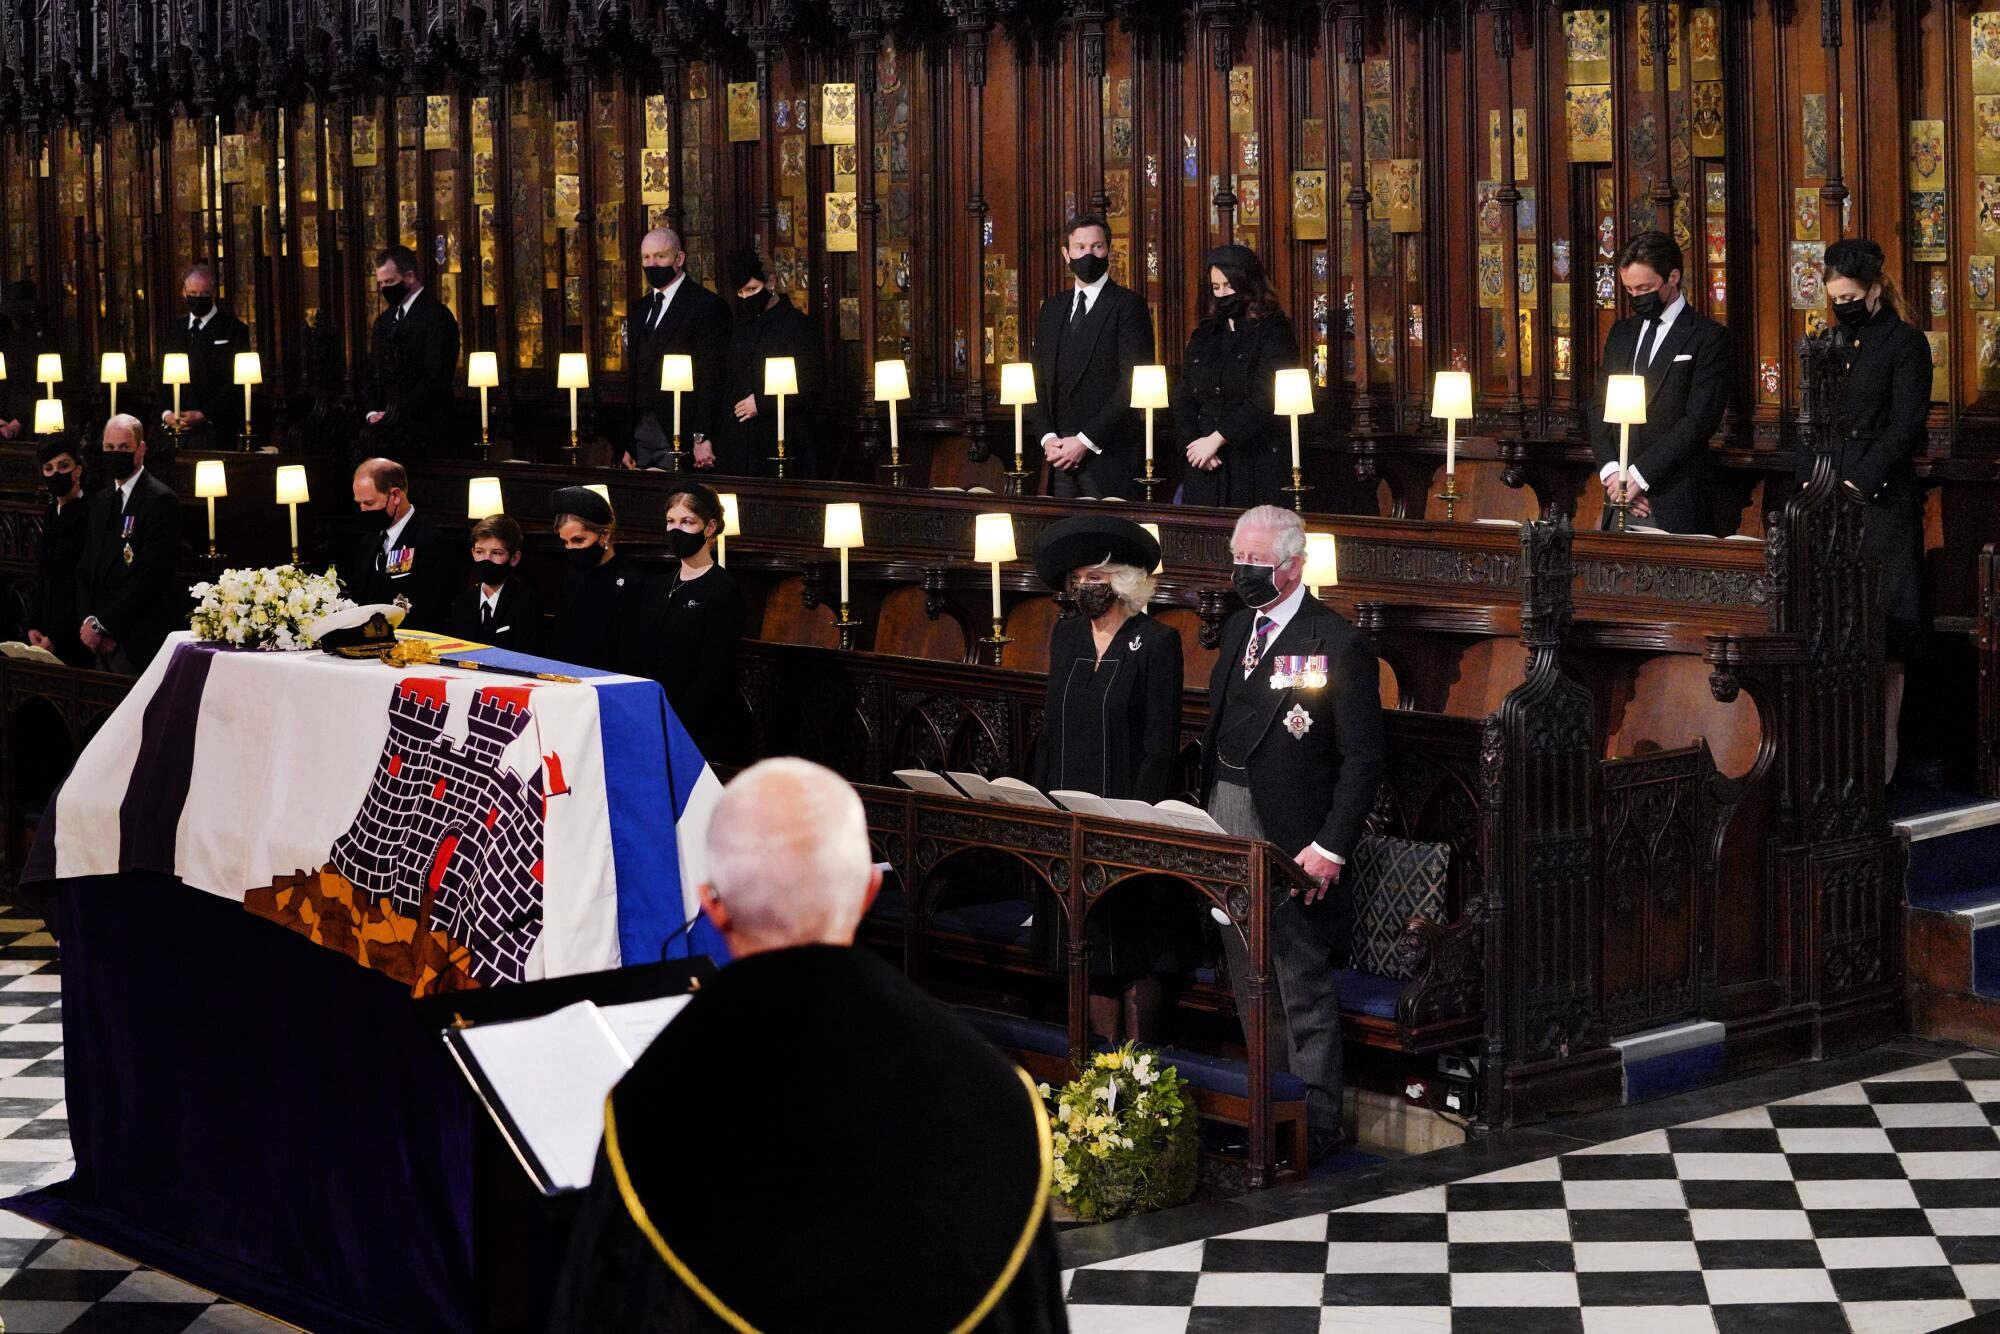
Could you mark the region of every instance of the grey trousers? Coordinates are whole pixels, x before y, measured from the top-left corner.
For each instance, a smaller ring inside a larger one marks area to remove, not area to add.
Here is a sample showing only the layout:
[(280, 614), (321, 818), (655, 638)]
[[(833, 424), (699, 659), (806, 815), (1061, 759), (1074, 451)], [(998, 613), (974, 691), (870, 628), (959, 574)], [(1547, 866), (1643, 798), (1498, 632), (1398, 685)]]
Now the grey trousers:
[[(1307, 1121), (1313, 1129), (1338, 1129), (1342, 1126), (1343, 1062), (1339, 1000), (1335, 971), (1346, 963), (1283, 888), (1273, 888), (1268, 917), (1272, 972), (1278, 986), (1270, 999), (1268, 1031), (1272, 1069), (1297, 1073), (1308, 1088)], [(1218, 779), (1210, 795), (1207, 812), (1233, 836), (1265, 838), (1249, 788)], [(1220, 930), (1239, 1014), (1247, 1016), (1251, 1004), (1247, 983), (1251, 969), (1245, 937), (1232, 924)]]
[[(636, 468), (665, 468), (669, 466), (671, 451), (671, 436), (657, 413), (647, 412), (640, 416), (636, 424), (630, 452)], [(683, 448), (691, 452), (691, 442), (684, 437)]]

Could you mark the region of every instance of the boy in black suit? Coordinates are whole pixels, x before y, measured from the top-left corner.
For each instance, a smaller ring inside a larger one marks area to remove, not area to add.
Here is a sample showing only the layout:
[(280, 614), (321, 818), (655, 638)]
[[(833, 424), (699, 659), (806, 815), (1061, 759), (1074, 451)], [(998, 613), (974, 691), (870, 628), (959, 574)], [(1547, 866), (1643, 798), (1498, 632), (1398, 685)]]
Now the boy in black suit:
[(440, 533), (419, 521), (408, 493), (408, 476), (401, 464), (386, 458), (371, 458), (358, 466), (351, 485), (361, 531), (337, 569), (348, 596), (358, 604), (390, 603), (400, 595), (410, 603), (403, 625), (413, 629), (439, 629), (445, 624), (460, 577), (454, 553), (455, 543), (447, 543)]
[(650, 290), (636, 308), (629, 325), (632, 348), (634, 424), (633, 441), (624, 461), (631, 468), (662, 468), (669, 465), (674, 433), (673, 395), (661, 388), (663, 359), (670, 353), (692, 357), (693, 391), (681, 395), (681, 449), (692, 453), (695, 466), (714, 467), (714, 438), (719, 431), (733, 322), (724, 299), (686, 276), (686, 257), (678, 233), (661, 227), (648, 233), (641, 242), (641, 268)]
[(106, 422), (102, 438), (103, 461), (114, 483), (92, 501), (81, 560), (78, 565), (76, 610), (82, 618), (77, 637), (107, 671), (142, 673), (171, 631), (187, 627), (190, 602), (184, 581), (176, 578), (180, 544), (180, 503), (174, 492), (145, 469), (146, 449), (141, 421), (122, 413)]
[[(1270, 956), (1277, 986), (1267, 1030), (1275, 1068), (1290, 1068), (1307, 1083), (1309, 1156), (1316, 1162), (1337, 1148), (1342, 1138), (1343, 1051), (1335, 970), (1347, 966), (1352, 922), (1352, 899), (1337, 885), (1377, 791), (1385, 753), (1376, 656), (1370, 644), (1339, 614), (1306, 594), (1303, 582), (1305, 535), (1300, 517), (1288, 510), (1262, 505), (1243, 513), (1232, 536), (1233, 583), (1246, 606), (1227, 623), (1210, 683), (1210, 719), (1202, 742), (1203, 788), (1207, 811), (1233, 835), (1270, 840), (1318, 883), (1318, 889), (1270, 903)], [(1240, 1015), (1250, 1013), (1250, 966), (1244, 940), (1232, 926), (1221, 931)]]
[(441, 452), (458, 443), (455, 428), (455, 382), (460, 346), (459, 326), (451, 311), (422, 284), (415, 254), (407, 246), (391, 246), (378, 256), (376, 274), (378, 290), (387, 308), (374, 321), (364, 385), (366, 420), (378, 444), (395, 444), (404, 449)]
[[(163, 341), (164, 350), (188, 355), (189, 380), (180, 393), (179, 447), (198, 450), (227, 450), (242, 447), (243, 411), (242, 389), (234, 381), (236, 353), (251, 350), (248, 326), (218, 305), (214, 270), (205, 263), (196, 263), (183, 278), (183, 296), (188, 316), (174, 320)], [(162, 412), (162, 422), (171, 428), (177, 424), (172, 409)]]
[[(1714, 534), (1718, 528), (1709, 442), (1719, 427), (1728, 397), (1727, 336), (1723, 326), (1692, 308), (1683, 292), (1682, 250), (1670, 235), (1649, 230), (1629, 240), (1617, 261), (1620, 279), (1635, 314), (1614, 324), (1607, 337), (1597, 377), (1592, 414), (1593, 446), (1608, 500), (1617, 501), (1622, 484), (1632, 520), (1677, 533)], [(1619, 427), (1603, 422), (1607, 377), (1612, 374), (1642, 374), (1647, 381), (1647, 422), (1630, 427), (1628, 476), (1618, 476)]]
[(482, 519), (471, 532), (471, 556), (479, 583), (461, 592), (452, 604), (446, 632), (455, 637), (525, 653), (536, 653), (539, 647), (542, 614), (539, 599), (531, 585), (517, 576), (524, 544), (523, 530), (515, 520), (503, 514)]
[(1070, 287), (1048, 298), (1038, 317), (1032, 351), (1038, 401), (1028, 409), (1032, 430), (1053, 470), (1053, 494), (1059, 497), (1138, 497), (1135, 478), (1143, 466), (1140, 415), (1130, 407), (1132, 367), (1149, 362), (1155, 353), (1151, 314), (1140, 295), (1108, 279), (1109, 231), (1104, 219), (1084, 214), (1066, 224), (1061, 253), (1075, 280)]

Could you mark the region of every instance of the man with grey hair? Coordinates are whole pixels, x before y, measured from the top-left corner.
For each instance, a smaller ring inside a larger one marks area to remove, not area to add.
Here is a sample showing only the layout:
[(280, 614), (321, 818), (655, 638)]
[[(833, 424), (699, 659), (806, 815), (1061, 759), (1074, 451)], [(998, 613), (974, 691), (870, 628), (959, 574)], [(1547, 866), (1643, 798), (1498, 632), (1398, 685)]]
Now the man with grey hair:
[(800, 759), (775, 759), (745, 769), (726, 789), (710, 817), (702, 907), (722, 933), (734, 958), (652, 1043), (606, 1101), (604, 1140), (554, 1304), (551, 1330), (717, 1331), (898, 1330), (1058, 1331), (1067, 1329), (1048, 1207), (1050, 1133), (1032, 1083), (953, 1015), (871, 954), (850, 945), (878, 883), (860, 800), (840, 776)]
[[(1277, 982), (1269, 1027), (1274, 1065), (1298, 1073), (1308, 1085), (1309, 1152), (1314, 1162), (1335, 1150), (1342, 1140), (1343, 1055), (1336, 970), (1347, 965), (1352, 924), (1352, 898), (1338, 883), (1375, 797), (1385, 753), (1376, 656), (1370, 644), (1340, 614), (1307, 595), (1303, 582), (1306, 542), (1302, 521), (1290, 510), (1261, 505), (1242, 514), (1232, 535), (1233, 584), (1245, 606), (1226, 624), (1209, 688), (1210, 715), (1202, 746), (1204, 792), (1209, 813), (1233, 834), (1269, 840), (1294, 859), (1316, 887), (1275, 898), (1268, 904), (1272, 967)], [(1221, 931), (1240, 1015), (1249, 1009), (1249, 963), (1243, 935), (1231, 925)]]
[(170, 406), (162, 414), (162, 424), (178, 430), (180, 447), (203, 450), (233, 450), (242, 447), (243, 401), (241, 388), (234, 383), (235, 354), (251, 349), (248, 327), (219, 303), (216, 273), (207, 262), (192, 264), (183, 277), (182, 291), (186, 314), (171, 323), (162, 344), (164, 352), (186, 354), (189, 379), (180, 392), (178, 421)]
[(137, 674), (147, 666), (169, 632), (187, 625), (189, 604), (184, 582), (175, 578), (181, 523), (179, 500), (172, 490), (145, 469), (146, 449), (141, 420), (126, 413), (108, 419), (102, 433), (103, 462), (113, 484), (93, 498), (77, 572), (77, 611), (83, 616), (78, 637), (107, 670)]
[(720, 429), (732, 321), (724, 300), (686, 275), (687, 258), (679, 234), (666, 227), (649, 231), (641, 241), (641, 267), (649, 290), (628, 320), (634, 420), (632, 444), (624, 459), (627, 467), (660, 468), (671, 466), (674, 422), (672, 393), (662, 388), (662, 362), (668, 354), (685, 354), (692, 360), (693, 390), (681, 395), (681, 449), (691, 455), (694, 466), (714, 467), (713, 434)]

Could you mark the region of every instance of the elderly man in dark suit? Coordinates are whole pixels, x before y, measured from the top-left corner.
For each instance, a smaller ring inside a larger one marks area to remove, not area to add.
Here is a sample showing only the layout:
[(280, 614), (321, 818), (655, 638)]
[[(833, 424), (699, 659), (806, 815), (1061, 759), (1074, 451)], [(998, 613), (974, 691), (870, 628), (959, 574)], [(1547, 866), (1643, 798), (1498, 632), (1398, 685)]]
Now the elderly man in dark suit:
[(88, 518), (83, 552), (77, 568), (77, 612), (83, 616), (77, 637), (107, 670), (137, 674), (146, 668), (169, 633), (187, 625), (190, 602), (185, 581), (176, 578), (180, 549), (181, 509), (175, 492), (145, 469), (146, 447), (140, 420), (122, 413), (107, 420), (102, 437), (103, 460), (113, 484), (95, 497)]
[(686, 355), (692, 358), (693, 390), (681, 396), (681, 449), (692, 454), (695, 466), (712, 467), (715, 461), (714, 437), (720, 432), (724, 411), (728, 354), (733, 331), (731, 315), (725, 300), (686, 275), (686, 256), (678, 233), (661, 227), (649, 232), (641, 241), (641, 269), (649, 285), (648, 295), (636, 306), (629, 323), (632, 357), (633, 442), (624, 459), (628, 467), (657, 468), (668, 466), (674, 441), (673, 394), (662, 389), (662, 363), (668, 354)]
[[(1716, 534), (1719, 528), (1709, 442), (1718, 430), (1728, 399), (1727, 335), (1723, 326), (1691, 307), (1683, 291), (1682, 250), (1670, 235), (1651, 230), (1629, 240), (1617, 260), (1619, 276), (1635, 313), (1615, 323), (1607, 337), (1598, 373), (1592, 412), (1593, 447), (1608, 500), (1617, 500), (1622, 486), (1634, 520), (1675, 533)], [(1619, 477), (1619, 427), (1603, 421), (1608, 375), (1643, 374), (1647, 388), (1647, 422), (1630, 428), (1627, 474)]]
[(1032, 428), (1053, 471), (1053, 494), (1059, 497), (1138, 497), (1135, 479), (1143, 464), (1140, 418), (1130, 406), (1132, 367), (1152, 361), (1155, 347), (1150, 313), (1142, 297), (1108, 278), (1109, 230), (1103, 218), (1084, 214), (1066, 224), (1061, 253), (1075, 280), (1045, 302), (1036, 322), (1033, 351), (1037, 401), (1030, 409)]
[[(1210, 814), (1234, 835), (1266, 839), (1293, 857), (1318, 888), (1269, 903), (1271, 962), (1277, 983), (1269, 1028), (1274, 1068), (1292, 1068), (1308, 1085), (1308, 1142), (1315, 1162), (1342, 1143), (1343, 1052), (1336, 971), (1347, 963), (1352, 923), (1352, 898), (1339, 881), (1377, 791), (1386, 752), (1373, 647), (1341, 615), (1309, 596), (1304, 588), (1305, 533), (1296, 513), (1263, 505), (1241, 515), (1232, 538), (1233, 583), (1245, 606), (1226, 624), (1210, 682), (1210, 717), (1202, 747), (1204, 801)], [(1245, 941), (1233, 926), (1221, 931), (1240, 1015), (1249, 1011), (1249, 963)]]
[(374, 321), (364, 385), (366, 420), (378, 445), (391, 443), (416, 452), (441, 452), (458, 443), (455, 428), (455, 386), (460, 346), (459, 326), (451, 311), (422, 282), (414, 251), (397, 244), (379, 254), (375, 278), (386, 309)]
[[(215, 272), (207, 263), (196, 263), (182, 279), (186, 317), (174, 319), (161, 345), (167, 353), (184, 353), (188, 357), (189, 379), (181, 391), (178, 427), (181, 447), (200, 450), (234, 449), (242, 446), (243, 398), (234, 378), (236, 353), (251, 350), (248, 326), (219, 305)], [(162, 414), (162, 422), (170, 427), (177, 425), (171, 408)]]

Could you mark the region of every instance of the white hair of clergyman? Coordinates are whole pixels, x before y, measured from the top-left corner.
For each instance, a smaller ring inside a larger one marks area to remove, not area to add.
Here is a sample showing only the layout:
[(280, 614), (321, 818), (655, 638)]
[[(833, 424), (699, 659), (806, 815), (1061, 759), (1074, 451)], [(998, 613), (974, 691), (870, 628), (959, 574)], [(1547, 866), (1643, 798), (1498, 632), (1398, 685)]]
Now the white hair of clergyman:
[(707, 834), (708, 880), (730, 915), (733, 928), (758, 939), (805, 943), (851, 936), (864, 911), (874, 866), (862, 804), (850, 784), (830, 769), (798, 758), (775, 758), (752, 765), (727, 785), (712, 814)]
[(1092, 567), (1106, 574), (1116, 596), (1133, 613), (1143, 612), (1151, 602), (1158, 582), (1150, 573), (1128, 564), (1114, 564), (1108, 558)]
[(1232, 544), (1247, 530), (1260, 530), (1272, 537), (1272, 551), (1277, 564), (1304, 554), (1307, 544), (1302, 518), (1293, 511), (1270, 505), (1260, 505), (1245, 511), (1238, 519), (1232, 534)]

